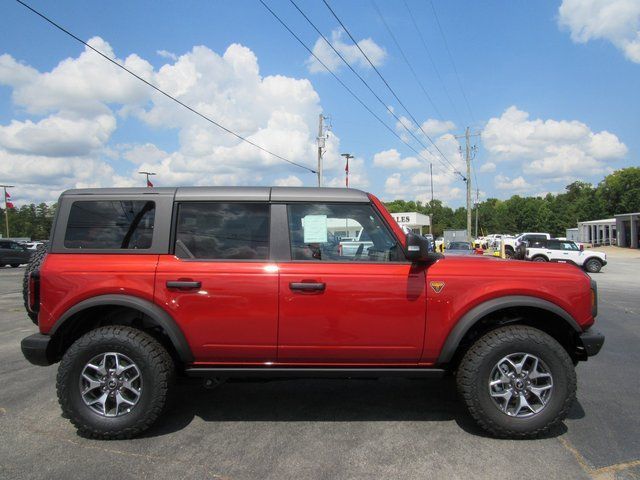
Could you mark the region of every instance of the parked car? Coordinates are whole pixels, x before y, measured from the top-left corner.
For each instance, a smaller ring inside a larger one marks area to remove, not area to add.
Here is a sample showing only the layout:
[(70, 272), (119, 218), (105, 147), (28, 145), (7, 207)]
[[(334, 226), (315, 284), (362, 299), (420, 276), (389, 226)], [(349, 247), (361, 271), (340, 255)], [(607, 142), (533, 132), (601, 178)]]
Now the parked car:
[(446, 248), (446, 255), (450, 256), (451, 255), (472, 255), (476, 252), (470, 242), (450, 242)]
[(340, 256), (356, 258), (360, 258), (364, 255), (368, 255), (369, 248), (375, 245), (374, 244), (366, 231), (362, 228), (356, 238), (345, 238), (340, 240), (339, 245), (339, 252)]
[[(25, 274), (25, 302), (29, 316), (38, 324), (39, 332), (22, 340), (22, 352), (31, 363), (44, 366), (59, 362), (56, 391), (63, 413), (83, 435), (101, 439), (128, 438), (143, 433), (161, 416), (177, 376), (201, 377), (210, 382), (230, 377), (437, 377), (453, 373), (462, 399), (477, 423), (493, 436), (515, 438), (536, 437), (563, 421), (576, 396), (575, 364), (599, 352), (605, 338), (591, 328), (597, 314), (597, 284), (579, 269), (525, 262), (517, 264), (487, 257), (459, 257), (429, 253), (425, 237), (403, 231), (376, 196), (354, 189), (274, 187), (182, 187), (70, 190), (60, 196), (51, 244), (37, 251)], [(373, 244), (361, 258), (336, 256), (336, 239), (328, 234), (327, 217), (361, 224)]]
[(30, 242), (24, 242), (23, 245), (29, 250), (35, 251), (40, 246), (44, 244), (46, 242), (38, 241), (32, 241)]
[(554, 239), (537, 242), (526, 249), (526, 259), (536, 262), (548, 262), (569, 263), (580, 267), (591, 273), (598, 273), (607, 262), (605, 253), (589, 250), (585, 250), (573, 241)]
[(0, 267), (9, 264), (12, 268), (16, 268), (23, 264), (29, 263), (31, 256), (33, 252), (27, 249), (27, 247), (17, 242), (10, 240), (0, 240)]

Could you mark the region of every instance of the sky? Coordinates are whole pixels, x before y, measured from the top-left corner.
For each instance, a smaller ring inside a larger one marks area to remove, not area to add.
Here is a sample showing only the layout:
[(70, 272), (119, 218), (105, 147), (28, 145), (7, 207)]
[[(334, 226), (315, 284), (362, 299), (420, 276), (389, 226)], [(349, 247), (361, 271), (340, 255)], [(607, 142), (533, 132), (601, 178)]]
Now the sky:
[[(357, 73), (356, 77), (289, 0), (263, 0), (319, 59), (369, 108), (369, 112), (289, 33), (259, 0), (155, 2), (27, 1), (31, 5), (109, 57), (221, 125), (269, 151), (313, 170), (317, 165), (318, 116), (322, 113), (330, 126), (324, 156), (324, 186), (345, 185), (344, 153), (351, 153), (350, 186), (370, 191), (384, 199), (430, 200), (429, 162), (433, 165), (434, 196), (455, 208), (465, 203), (464, 165), (459, 137), (469, 126), (475, 150), (471, 185), (481, 198), (556, 193), (575, 180), (597, 183), (607, 174), (623, 167), (640, 165), (640, 0), (569, 0), (540, 2), (412, 0), (326, 0), (347, 31), (321, 0), (294, 0), (297, 5)], [(268, 185), (317, 186), (317, 175), (251, 146), (176, 104), (58, 30), (16, 2), (7, 0), (0, 7), (0, 183), (16, 185), (10, 190), (14, 203), (52, 202), (67, 188), (144, 186), (143, 170), (155, 172), (154, 185)], [(349, 35), (354, 38), (368, 59), (356, 48)]]

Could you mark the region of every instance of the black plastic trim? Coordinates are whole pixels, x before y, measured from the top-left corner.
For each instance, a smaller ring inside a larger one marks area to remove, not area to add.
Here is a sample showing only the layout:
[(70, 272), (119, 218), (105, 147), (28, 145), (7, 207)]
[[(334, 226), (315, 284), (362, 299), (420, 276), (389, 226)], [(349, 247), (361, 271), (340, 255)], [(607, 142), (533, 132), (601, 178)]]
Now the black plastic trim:
[(252, 377), (265, 378), (278, 378), (282, 377), (297, 378), (319, 377), (326, 378), (349, 378), (354, 377), (359, 378), (400, 377), (440, 378), (446, 373), (446, 369), (434, 368), (418, 368), (410, 367), (386, 368), (382, 367), (354, 368), (334, 368), (328, 367), (324, 368), (308, 367), (266, 367), (195, 367), (186, 369), (185, 373), (189, 376), (196, 377), (225, 377), (248, 378)]
[(21, 349), (24, 356), (30, 363), (40, 366), (47, 366), (52, 365), (55, 361), (54, 356), (50, 353), (51, 336), (37, 333), (21, 339)]
[(284, 204), (271, 204), (270, 235), (270, 260), (276, 262), (287, 262), (291, 261), (288, 219), (287, 214), (287, 206)]
[(52, 338), (68, 318), (75, 314), (92, 307), (113, 305), (129, 307), (137, 310), (143, 313), (149, 317), (161, 327), (169, 337), (181, 360), (186, 363), (194, 362), (194, 358), (189, 345), (183, 333), (174, 320), (168, 313), (158, 306), (146, 300), (136, 297), (126, 295), (111, 294), (94, 297), (81, 302), (72, 307), (63, 314), (57, 321), (49, 333)]
[(548, 311), (558, 315), (578, 333), (582, 332), (580, 326), (570, 314), (560, 307), (548, 301), (536, 297), (524, 296), (506, 296), (487, 301), (475, 307), (465, 314), (456, 324), (447, 338), (438, 359), (438, 364), (447, 364), (453, 357), (459, 344), (464, 336), (475, 323), (488, 314), (501, 309), (517, 307), (533, 307)]
[(583, 347), (587, 356), (593, 356), (599, 353), (604, 343), (605, 339), (604, 335), (597, 331), (589, 330), (579, 335), (579, 340)]

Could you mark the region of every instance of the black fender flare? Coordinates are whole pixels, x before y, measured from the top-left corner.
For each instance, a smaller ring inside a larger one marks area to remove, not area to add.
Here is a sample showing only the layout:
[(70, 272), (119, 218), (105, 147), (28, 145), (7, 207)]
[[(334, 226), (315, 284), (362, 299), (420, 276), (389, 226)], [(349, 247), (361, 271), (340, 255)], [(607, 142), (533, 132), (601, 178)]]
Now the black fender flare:
[(48, 334), (53, 337), (60, 327), (72, 316), (84, 310), (95, 307), (102, 306), (119, 306), (128, 307), (139, 311), (147, 316), (165, 331), (176, 350), (182, 362), (187, 363), (193, 362), (194, 358), (189, 345), (183, 333), (174, 320), (166, 311), (157, 305), (147, 300), (135, 296), (119, 294), (109, 294), (93, 297), (77, 303), (60, 316)]
[(502, 309), (516, 307), (533, 307), (548, 311), (559, 316), (579, 334), (582, 330), (574, 318), (562, 308), (555, 304), (546, 300), (530, 296), (514, 295), (495, 298), (482, 303), (473, 308), (461, 317), (449, 334), (444, 344), (437, 361), (438, 364), (445, 364), (451, 361), (461, 341), (473, 325), (488, 314)]

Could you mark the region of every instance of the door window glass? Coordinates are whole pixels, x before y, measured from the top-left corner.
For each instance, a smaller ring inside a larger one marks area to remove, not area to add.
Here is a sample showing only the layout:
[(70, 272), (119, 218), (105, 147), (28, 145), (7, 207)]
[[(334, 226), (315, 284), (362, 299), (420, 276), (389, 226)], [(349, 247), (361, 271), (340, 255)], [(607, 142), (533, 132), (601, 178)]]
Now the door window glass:
[(155, 211), (155, 202), (149, 201), (136, 201), (120, 200), (118, 201), (75, 201), (71, 207), (64, 242), (65, 248), (90, 249), (147, 249), (151, 247), (153, 234)]
[[(349, 203), (351, 204), (293, 204), (288, 206), (288, 218), (291, 246), (291, 256), (293, 260), (300, 260), (334, 262), (379, 262), (404, 261), (405, 257), (398, 243), (388, 230), (370, 205)], [(359, 236), (355, 239), (343, 238), (336, 233), (355, 230)]]
[(579, 249), (575, 243), (573, 242), (561, 242), (561, 248), (562, 250), (575, 251), (579, 251)]
[(269, 203), (246, 203), (192, 202), (180, 204), (179, 209), (176, 238), (176, 255), (180, 258), (188, 258), (222, 260), (267, 260), (269, 255)]

